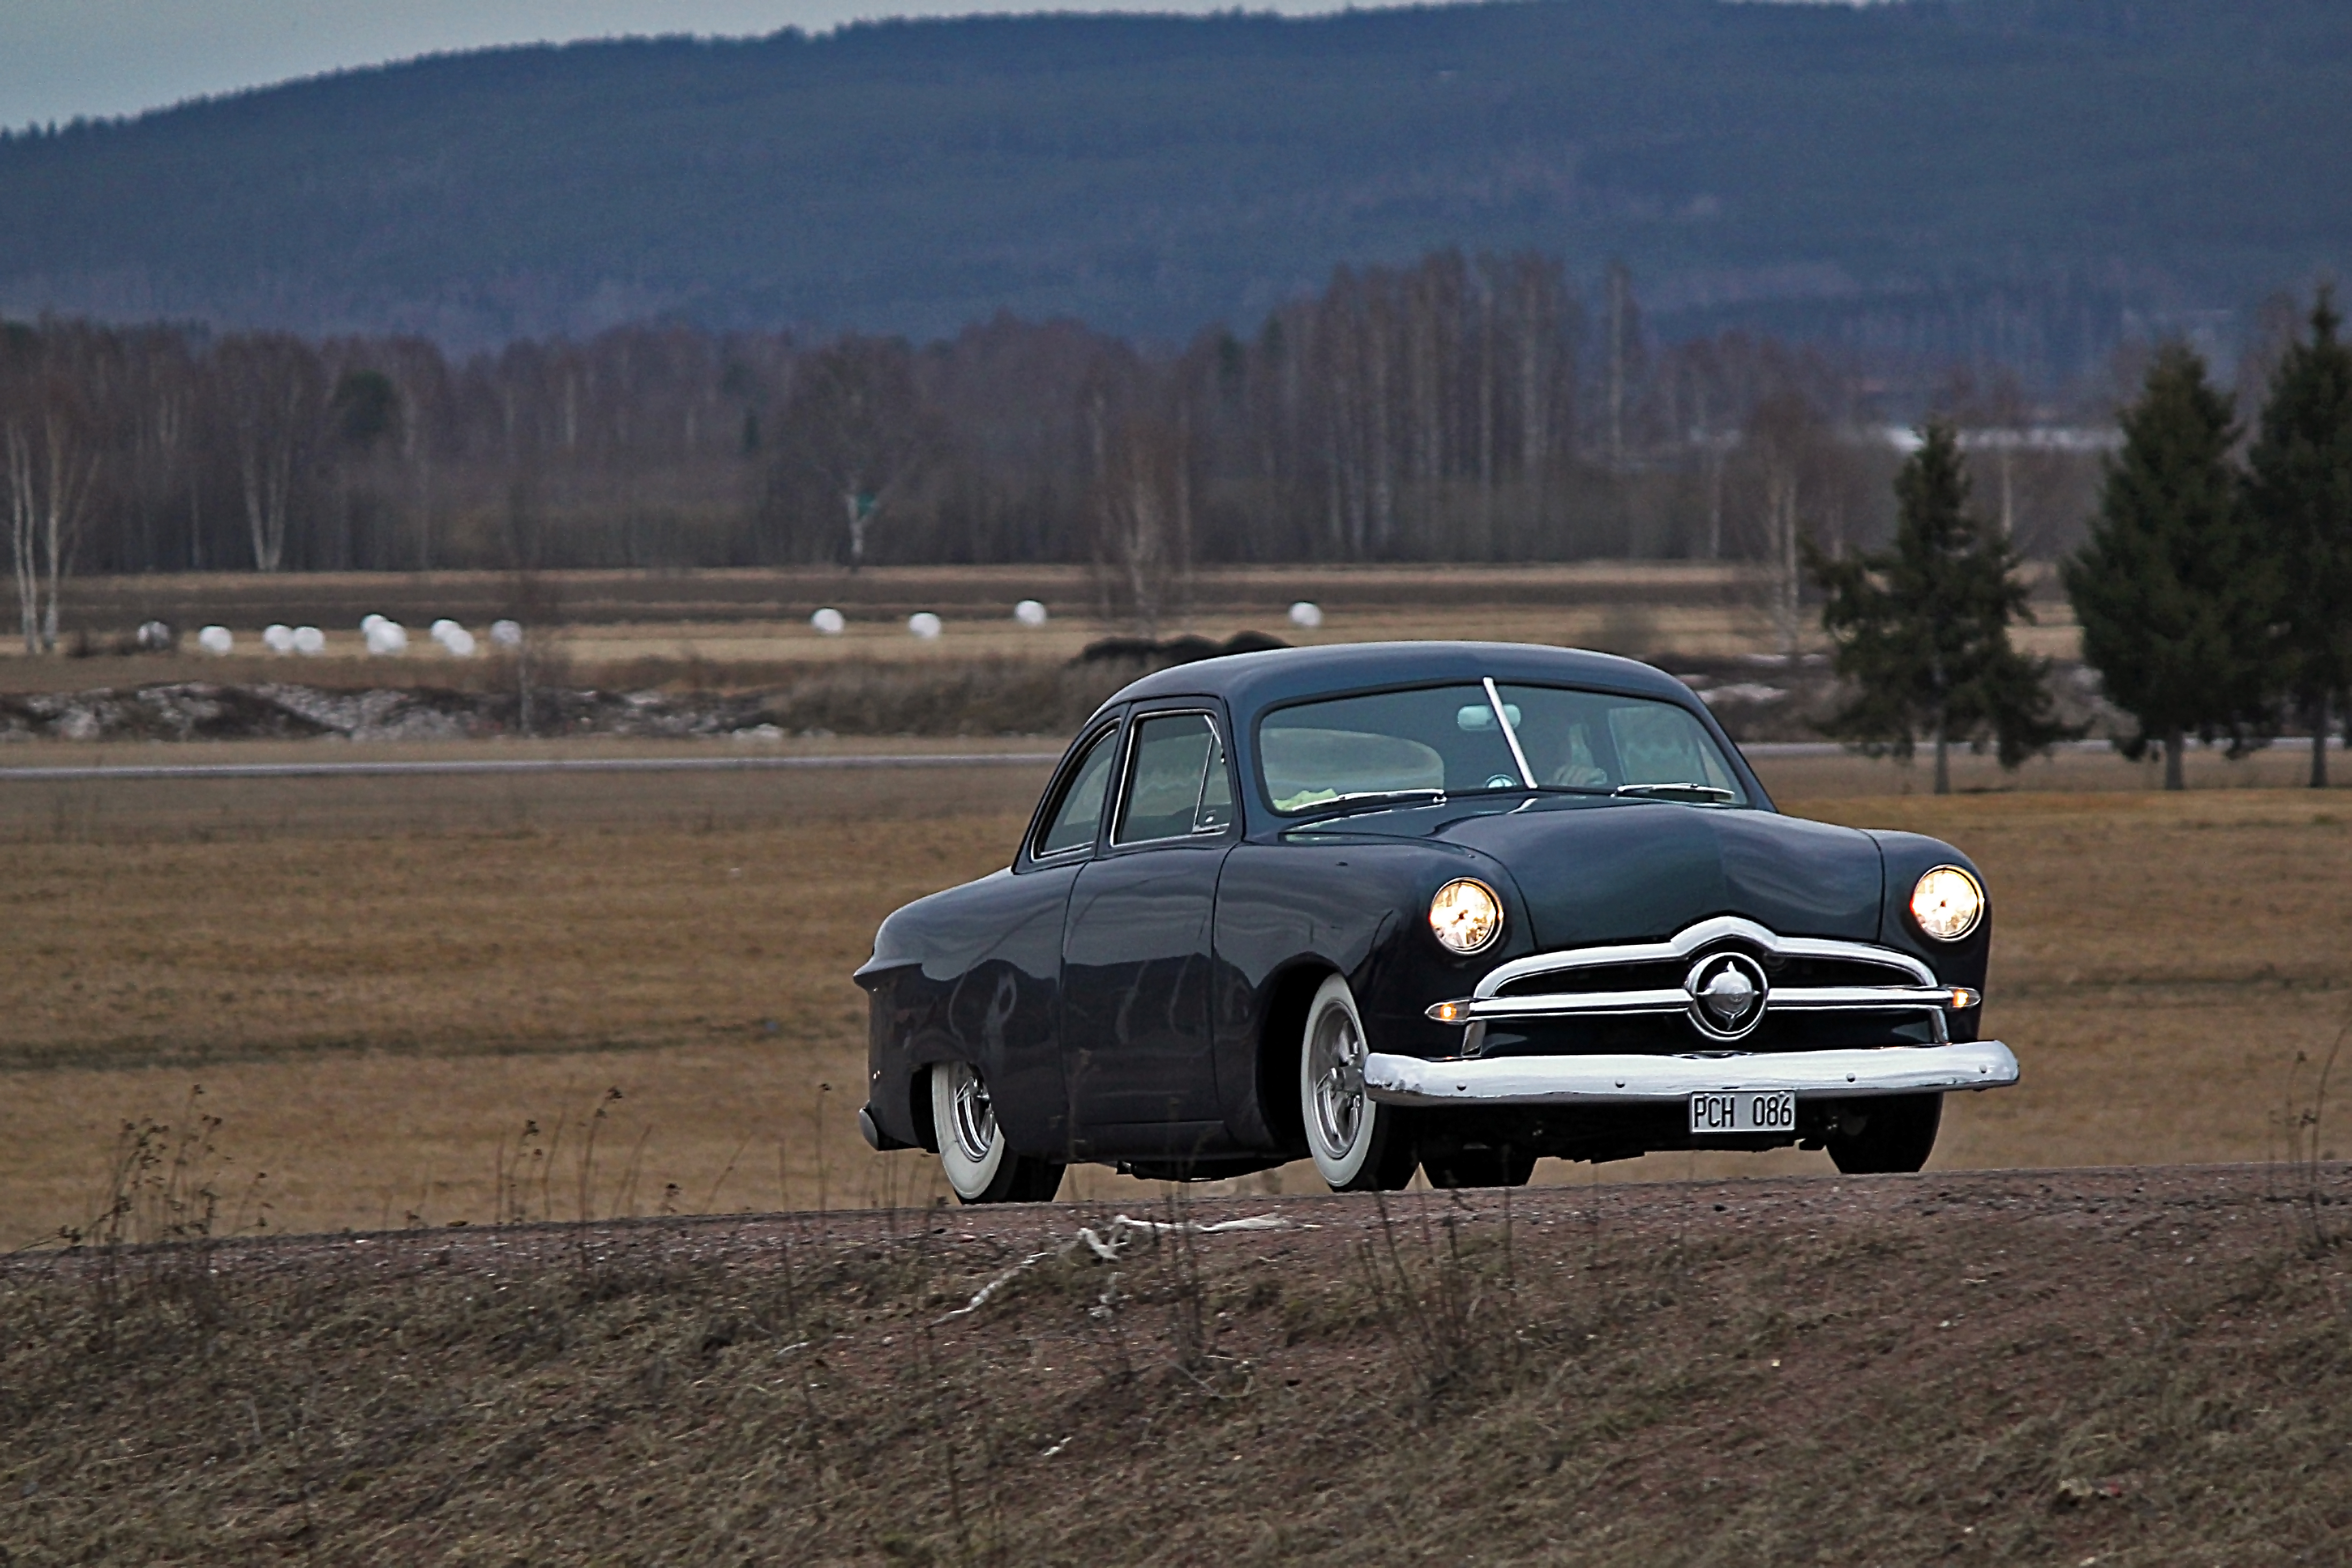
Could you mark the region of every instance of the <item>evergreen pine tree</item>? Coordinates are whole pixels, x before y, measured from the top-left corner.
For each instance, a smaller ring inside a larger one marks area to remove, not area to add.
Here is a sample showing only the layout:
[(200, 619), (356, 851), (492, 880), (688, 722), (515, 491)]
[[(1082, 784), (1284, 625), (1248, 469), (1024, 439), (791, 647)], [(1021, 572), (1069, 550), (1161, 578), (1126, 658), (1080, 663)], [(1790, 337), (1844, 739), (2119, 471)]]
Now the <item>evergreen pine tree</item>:
[(1948, 747), (1960, 740), (1981, 751), (1990, 737), (2004, 768), (2014, 768), (2069, 732), (2054, 719), (2045, 682), (2046, 662), (2021, 654), (2008, 641), (2009, 625), (2032, 619), (2011, 546), (1969, 509), (1969, 487), (1953, 428), (1933, 420), (1921, 430), (1922, 444), (1896, 477), (1899, 517), (1892, 549), (1831, 561), (1809, 550), (1813, 575), (1828, 593), (1822, 622), (1836, 645), (1835, 671), (1858, 688), (1853, 699), (1822, 727), (1872, 755), (1890, 754), (1907, 759), (1922, 736), (1935, 746), (1935, 792), (1949, 793)]
[(2121, 417), (2125, 445), (2105, 468), (2099, 514), (2083, 550), (2063, 564), (2063, 578), (2083, 631), (2084, 659), (2101, 673), (2107, 696), (2137, 720), (2137, 732), (2121, 744), (2125, 754), (2137, 759), (2153, 741), (2164, 747), (2166, 789), (2180, 789), (2185, 737), (2229, 735), (2234, 757), (2266, 735), (2277, 667), (2270, 625), (2277, 591), (2273, 573), (2249, 525), (2228, 455), (2236, 437), (2230, 398), (2208, 383), (2204, 361), (2183, 344), (2161, 349), (2149, 370), (2140, 397)]
[(2273, 378), (2248, 458), (2247, 503), (2283, 586), (2277, 606), (2287, 652), (2286, 688), (2310, 718), (2313, 746), (2310, 783), (2325, 788), (2331, 702), (2340, 708), (2352, 682), (2352, 350), (2336, 338), (2340, 321), (2328, 289), (2321, 288), (2311, 317), (2312, 338), (2291, 348)]

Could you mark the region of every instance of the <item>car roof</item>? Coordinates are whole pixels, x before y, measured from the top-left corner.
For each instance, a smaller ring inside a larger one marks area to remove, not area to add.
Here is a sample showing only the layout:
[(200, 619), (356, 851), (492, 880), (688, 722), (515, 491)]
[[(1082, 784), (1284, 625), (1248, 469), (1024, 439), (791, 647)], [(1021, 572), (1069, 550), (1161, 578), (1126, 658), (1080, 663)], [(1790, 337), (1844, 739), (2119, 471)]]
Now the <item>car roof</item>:
[(1694, 706), (1688, 688), (1662, 671), (1634, 660), (1596, 652), (1535, 644), (1467, 642), (1394, 642), (1320, 645), (1219, 656), (1183, 664), (1144, 676), (1120, 690), (1103, 706), (1166, 697), (1214, 696), (1223, 697), (1241, 724), (1269, 706), (1319, 695), (1392, 685), (1476, 680), (1570, 685), (1647, 696)]

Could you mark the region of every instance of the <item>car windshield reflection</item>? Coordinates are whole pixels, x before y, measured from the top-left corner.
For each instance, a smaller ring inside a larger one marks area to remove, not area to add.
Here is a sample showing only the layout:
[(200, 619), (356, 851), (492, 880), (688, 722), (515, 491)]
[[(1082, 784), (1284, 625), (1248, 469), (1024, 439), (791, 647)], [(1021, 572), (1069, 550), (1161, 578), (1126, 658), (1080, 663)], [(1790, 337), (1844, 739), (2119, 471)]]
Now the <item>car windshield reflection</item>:
[(1617, 796), (1717, 806), (1745, 806), (1745, 792), (1717, 741), (1690, 712), (1673, 704), (1614, 694), (1486, 681), (1319, 699), (1275, 709), (1259, 721), (1258, 764), (1267, 799), (1284, 815), (1347, 810), (1403, 800), (1511, 791)]

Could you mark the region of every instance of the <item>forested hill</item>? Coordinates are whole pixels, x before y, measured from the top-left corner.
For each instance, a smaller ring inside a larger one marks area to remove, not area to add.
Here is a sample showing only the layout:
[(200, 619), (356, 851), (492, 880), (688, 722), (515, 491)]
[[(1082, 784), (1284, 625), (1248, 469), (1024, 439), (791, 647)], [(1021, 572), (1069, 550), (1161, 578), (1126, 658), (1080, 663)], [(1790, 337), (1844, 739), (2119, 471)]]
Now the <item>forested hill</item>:
[(1403, 260), (1434, 246), (1557, 252), (1589, 278), (1612, 256), (1630, 263), (1652, 324), (1693, 330), (1736, 321), (1887, 350), (1977, 352), (2062, 370), (2148, 323), (2228, 328), (2230, 311), (2352, 257), (2352, 8), (2336, 0), (1966, 0), (1858, 6), (1678, 0), (1543, 0), (1318, 18), (1046, 16), (887, 24), (742, 42), (663, 40), (488, 51), (339, 75), (0, 143), (0, 309), (180, 317), (318, 330), (415, 329), (462, 344), (668, 315), (715, 326), (801, 324), (936, 334), (1003, 309), (1172, 338), (1220, 319), (1244, 325), (1339, 263)]

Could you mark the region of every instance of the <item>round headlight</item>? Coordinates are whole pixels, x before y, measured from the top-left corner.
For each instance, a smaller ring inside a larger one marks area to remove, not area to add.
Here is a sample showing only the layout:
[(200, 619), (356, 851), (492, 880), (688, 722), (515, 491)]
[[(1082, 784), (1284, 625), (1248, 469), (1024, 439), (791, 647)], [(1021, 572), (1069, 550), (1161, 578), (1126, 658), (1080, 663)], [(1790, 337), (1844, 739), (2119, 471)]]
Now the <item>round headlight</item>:
[(1916, 881), (1909, 905), (1914, 917), (1924, 933), (1941, 941), (1957, 941), (1976, 928), (1983, 914), (1985, 898), (1974, 876), (1957, 867), (1944, 864), (1927, 871)]
[(1432, 931), (1443, 946), (1458, 955), (1475, 954), (1492, 944), (1500, 934), (1504, 915), (1496, 894), (1484, 883), (1472, 879), (1456, 879), (1441, 887), (1432, 900), (1428, 918)]

